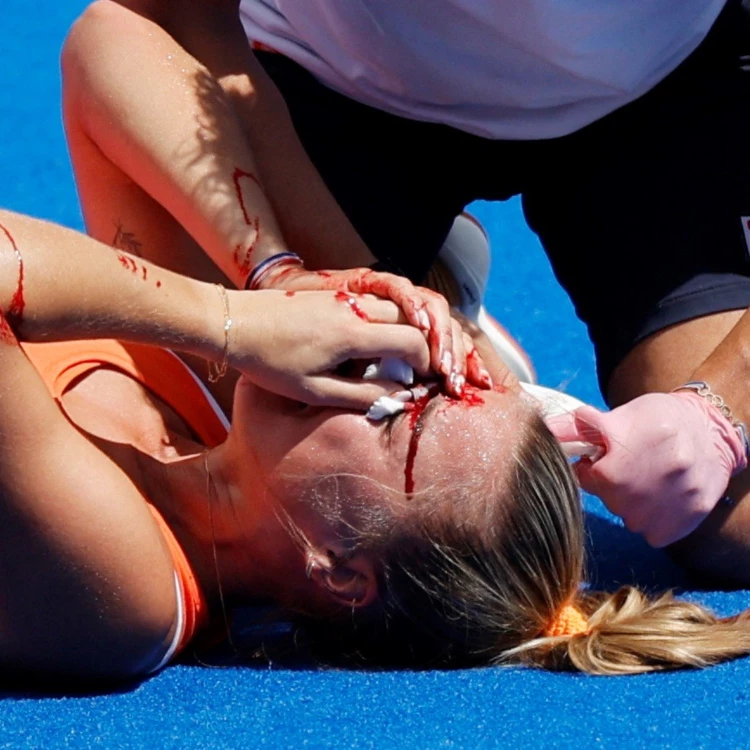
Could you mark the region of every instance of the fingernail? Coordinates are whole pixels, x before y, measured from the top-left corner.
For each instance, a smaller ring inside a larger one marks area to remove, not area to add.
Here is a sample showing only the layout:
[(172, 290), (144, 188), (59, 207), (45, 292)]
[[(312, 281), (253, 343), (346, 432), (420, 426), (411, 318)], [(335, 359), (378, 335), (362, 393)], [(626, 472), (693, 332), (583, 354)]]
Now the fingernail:
[(465, 377), (458, 373), (455, 377), (454, 386), (457, 393), (460, 397), (463, 393), (465, 385)]
[(418, 319), (421, 327), (425, 330), (429, 330), (430, 326), (430, 321), (429, 317), (427, 313), (424, 309), (418, 310)]
[(451, 372), (453, 364), (453, 359), (452, 355), (450, 351), (444, 351), (441, 358), (440, 363), (441, 369), (445, 375), (449, 375)]

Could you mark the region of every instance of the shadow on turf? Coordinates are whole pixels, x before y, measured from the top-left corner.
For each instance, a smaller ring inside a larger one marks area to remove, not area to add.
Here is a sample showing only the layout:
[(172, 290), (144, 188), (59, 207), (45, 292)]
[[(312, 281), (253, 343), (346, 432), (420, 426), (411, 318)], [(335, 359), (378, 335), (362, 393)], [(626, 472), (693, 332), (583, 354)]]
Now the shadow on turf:
[(665, 551), (652, 548), (639, 536), (630, 532), (615, 521), (587, 512), (585, 521), (588, 540), (588, 581), (591, 589), (613, 591), (623, 585), (634, 585), (647, 591), (661, 591), (667, 589), (700, 588), (695, 579), (673, 561)]
[[(628, 531), (614, 520), (587, 511), (585, 520), (589, 552), (587, 581), (591, 589), (613, 591), (624, 585), (635, 585), (644, 590), (656, 592), (668, 589), (697, 589), (701, 587), (662, 550), (653, 549), (640, 537)], [(217, 668), (242, 668), (298, 670), (309, 670), (329, 666), (352, 668), (342, 664), (323, 665), (309, 652), (303, 634), (289, 623), (276, 620), (272, 607), (257, 606), (238, 610), (233, 619), (232, 629), (234, 644), (224, 639), (213, 647), (185, 657), (181, 661), (184, 665)], [(47, 683), (41, 688), (28, 679), (5, 677), (0, 680), (0, 699), (11, 697), (15, 699), (68, 696), (72, 697), (133, 692), (141, 682), (96, 687), (67, 680), (54, 685)], [(372, 671), (372, 666), (358, 669), (362, 671)]]

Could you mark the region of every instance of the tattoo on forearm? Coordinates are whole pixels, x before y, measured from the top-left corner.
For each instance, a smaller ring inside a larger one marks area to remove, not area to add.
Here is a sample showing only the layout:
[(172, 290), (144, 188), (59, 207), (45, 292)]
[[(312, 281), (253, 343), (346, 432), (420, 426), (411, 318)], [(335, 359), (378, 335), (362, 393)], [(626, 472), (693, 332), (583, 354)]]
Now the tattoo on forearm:
[(251, 217), (247, 209), (243, 192), (243, 183), (251, 182), (261, 189), (260, 183), (254, 175), (239, 168), (234, 168), (233, 179), (236, 195), (240, 205), (246, 225), (253, 230), (254, 234), (246, 248), (239, 244), (235, 247), (233, 259), (236, 267), (245, 278), (250, 274), (251, 266), (251, 256), (260, 238), (260, 220), (258, 216)]
[(117, 249), (124, 250), (131, 254), (141, 257), (142, 255), (141, 251), (142, 243), (136, 239), (134, 232), (126, 232), (121, 221), (115, 223), (116, 229), (115, 235), (111, 245)]

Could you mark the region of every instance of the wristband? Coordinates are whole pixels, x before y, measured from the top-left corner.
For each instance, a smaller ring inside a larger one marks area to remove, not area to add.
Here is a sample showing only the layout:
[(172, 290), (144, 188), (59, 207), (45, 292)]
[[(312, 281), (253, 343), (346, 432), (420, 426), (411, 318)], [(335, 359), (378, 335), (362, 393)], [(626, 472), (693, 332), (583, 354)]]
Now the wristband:
[(267, 258), (254, 267), (247, 279), (244, 286), (245, 290), (257, 290), (263, 278), (273, 269), (283, 265), (296, 265), (303, 266), (303, 261), (298, 255), (292, 252), (287, 251), (278, 253)]
[(711, 405), (718, 409), (721, 413), (729, 422), (737, 433), (743, 446), (744, 453), (746, 458), (750, 459), (750, 440), (747, 427), (744, 423), (736, 419), (731, 410), (722, 397), (712, 391), (709, 385), (704, 381), (690, 381), (672, 390), (673, 393), (682, 390), (689, 390), (708, 400)]

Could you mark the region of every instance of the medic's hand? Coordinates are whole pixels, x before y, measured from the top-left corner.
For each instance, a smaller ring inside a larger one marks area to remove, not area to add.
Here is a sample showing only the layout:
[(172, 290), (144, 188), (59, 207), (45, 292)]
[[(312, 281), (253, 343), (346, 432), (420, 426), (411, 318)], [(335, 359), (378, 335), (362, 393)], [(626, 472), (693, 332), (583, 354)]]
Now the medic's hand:
[(307, 290), (334, 290), (357, 294), (372, 294), (385, 299), (390, 299), (400, 307), (409, 323), (423, 332), (429, 344), (431, 370), (446, 377), (446, 388), (452, 395), (460, 397), (467, 379), (474, 385), (481, 388), (490, 388), (492, 384), (489, 374), (468, 336), (464, 334), (457, 322), (452, 319), (449, 305), (443, 296), (426, 288), (416, 287), (405, 277), (366, 268), (324, 271), (309, 271), (301, 267), (282, 266), (267, 274), (260, 285), (262, 289)]
[(228, 291), (232, 322), (229, 341), (229, 364), (262, 388), (305, 403), (366, 411), (377, 398), (403, 389), (403, 385), (395, 382), (354, 379), (337, 374), (337, 369), (348, 360), (367, 360), (386, 357), (403, 359), (422, 375), (427, 375), (430, 368), (430, 355), (423, 333), (408, 323), (401, 309), (394, 302), (369, 295), (362, 296), (325, 291), (287, 292), (271, 290), (247, 292)]
[(574, 466), (582, 488), (600, 497), (611, 512), (622, 517), (628, 529), (642, 534), (653, 547), (661, 547), (672, 543), (691, 533), (707, 516), (724, 494), (731, 477), (747, 465), (741, 439), (729, 421), (704, 398), (693, 392), (646, 394), (607, 413), (584, 406), (571, 413), (548, 419), (547, 424), (560, 442), (581, 441), (604, 447), (603, 455), (594, 460), (583, 458)]

